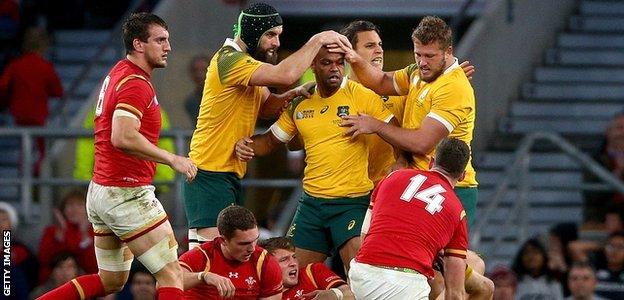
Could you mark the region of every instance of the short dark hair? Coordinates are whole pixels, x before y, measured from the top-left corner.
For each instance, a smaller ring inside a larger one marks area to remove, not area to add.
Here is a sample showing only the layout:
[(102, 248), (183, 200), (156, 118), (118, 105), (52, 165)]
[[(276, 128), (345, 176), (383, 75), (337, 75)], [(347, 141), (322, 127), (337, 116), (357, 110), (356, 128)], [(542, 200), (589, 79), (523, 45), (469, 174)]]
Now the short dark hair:
[(256, 219), (252, 212), (246, 208), (240, 206), (232, 205), (224, 209), (218, 214), (217, 221), (217, 227), (219, 232), (224, 238), (229, 239), (233, 237), (236, 230), (246, 231), (257, 227)]
[(417, 40), (424, 45), (428, 45), (432, 43), (437, 41), (443, 51), (452, 45), (452, 32), (451, 28), (447, 25), (445, 21), (440, 18), (436, 16), (426, 16), (421, 20), (419, 24), (414, 30), (412, 34), (412, 40), (415, 41)]
[(470, 158), (470, 149), (466, 143), (456, 138), (445, 138), (440, 142), (436, 148), (434, 164), (442, 169), (455, 179), (459, 179), (464, 171)]
[(287, 237), (274, 237), (264, 240), (262, 240), (258, 245), (263, 248), (267, 250), (269, 253), (274, 254), (274, 251), (281, 249), (295, 252), (295, 247), (293, 242), (291, 238)]
[(346, 25), (345, 27), (340, 30), (341, 34), (347, 37), (354, 48), (357, 43), (357, 33), (362, 32), (371, 31), (375, 31), (381, 38), (381, 33), (379, 28), (376, 25), (369, 21), (363, 20), (355, 20)]
[(168, 30), (168, 27), (165, 21), (156, 15), (150, 13), (143, 12), (139, 13), (132, 13), (124, 23), (122, 29), (122, 33), (124, 45), (127, 54), (131, 54), (134, 50), (133, 42), (135, 38), (143, 42), (147, 42), (149, 35), (149, 27), (152, 25), (156, 25)]

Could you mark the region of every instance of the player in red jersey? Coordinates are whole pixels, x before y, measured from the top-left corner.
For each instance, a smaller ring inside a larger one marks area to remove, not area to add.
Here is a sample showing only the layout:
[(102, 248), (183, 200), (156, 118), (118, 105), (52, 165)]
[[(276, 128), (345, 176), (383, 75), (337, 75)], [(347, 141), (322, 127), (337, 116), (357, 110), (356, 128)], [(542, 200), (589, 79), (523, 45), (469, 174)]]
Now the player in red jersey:
[(280, 266), (275, 259), (265, 250), (257, 245), (259, 234), (255, 217), (252, 212), (242, 206), (229, 206), (221, 211), (217, 218), (217, 226), (220, 236), (211, 241), (202, 244), (183, 254), (180, 258), (180, 263), (183, 268), (183, 277), (186, 299), (218, 299), (232, 297), (239, 299), (259, 299), (276, 300), (282, 298), (282, 282)]
[(284, 288), (282, 298), (284, 300), (311, 299), (334, 299), (343, 300), (355, 299), (347, 283), (322, 263), (312, 263), (300, 268), (298, 259), (295, 254), (295, 247), (291, 239), (287, 237), (275, 237), (260, 242), (261, 247), (265, 248), (270, 254), (276, 258), (281, 268)]
[(166, 22), (154, 14), (139, 13), (130, 16), (123, 25), (123, 38), (127, 57), (115, 65), (104, 80), (96, 106), (95, 129), (95, 158), (94, 175), (89, 187), (87, 198), (87, 212), (95, 233), (95, 250), (99, 270), (98, 274), (81, 276), (44, 295), (39, 299), (83, 299), (102, 296), (120, 291), (127, 281), (134, 254), (156, 278), (159, 286), (158, 295), (160, 299), (183, 299), (181, 272), (177, 259), (177, 243), (163, 207), (154, 194), (154, 187), (150, 185), (154, 175), (156, 162), (166, 164), (186, 176), (189, 181), (195, 177), (198, 168), (187, 158), (175, 155), (157, 147), (160, 130), (160, 110), (155, 91), (150, 82), (150, 75), (154, 69), (167, 67), (167, 55), (171, 50)]
[(434, 276), (432, 266), (435, 256), (440, 250), (444, 249), (445, 281), (445, 299), (462, 299), (464, 292), (464, 271), (466, 267), (467, 235), (465, 212), (453, 189), (454, 184), (463, 177), (465, 168), (471, 152), (465, 143), (453, 138), (444, 140), (438, 145), (433, 168), (429, 171), (406, 169), (394, 172), (380, 182), (372, 197), (375, 201), (368, 231), (361, 247), (355, 259), (351, 261), (351, 268), (349, 273), (352, 289), (357, 298), (368, 299), (428, 299), (430, 290), (428, 279)]

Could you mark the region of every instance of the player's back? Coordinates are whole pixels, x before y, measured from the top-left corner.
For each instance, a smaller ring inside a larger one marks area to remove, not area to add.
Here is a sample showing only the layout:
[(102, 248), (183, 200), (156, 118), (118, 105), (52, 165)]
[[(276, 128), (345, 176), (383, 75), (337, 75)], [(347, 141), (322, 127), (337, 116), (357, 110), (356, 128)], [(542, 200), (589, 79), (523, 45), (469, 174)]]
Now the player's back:
[(457, 198), (449, 181), (440, 173), (433, 171), (423, 171), (411, 169), (404, 169), (393, 173), (380, 182), (372, 197), (374, 204), (370, 227), (356, 258), (358, 262), (374, 265), (383, 266), (409, 268), (415, 270), (427, 276), (433, 276), (431, 266), (434, 258), (439, 250), (444, 249), (451, 251), (465, 251), (467, 245), (465, 214), (462, 206)]

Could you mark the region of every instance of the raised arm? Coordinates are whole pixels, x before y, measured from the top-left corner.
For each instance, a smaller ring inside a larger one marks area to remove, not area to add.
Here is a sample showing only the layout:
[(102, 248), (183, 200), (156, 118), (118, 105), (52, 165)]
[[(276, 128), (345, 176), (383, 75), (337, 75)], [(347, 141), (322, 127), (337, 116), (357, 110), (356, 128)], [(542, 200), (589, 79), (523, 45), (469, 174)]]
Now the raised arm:
[(352, 49), (346, 50), (345, 58), (350, 65), (362, 85), (372, 90), (379, 95), (400, 95), (395, 87), (393, 77), (395, 72), (385, 72), (372, 66), (369, 62), (365, 60)]
[(319, 49), (324, 46), (336, 48), (350, 48), (351, 46), (347, 38), (334, 31), (325, 31), (315, 35), (300, 49), (276, 65), (266, 64), (262, 64), (252, 75), (248, 85), (259, 86), (288, 86), (296, 82), (311, 64)]

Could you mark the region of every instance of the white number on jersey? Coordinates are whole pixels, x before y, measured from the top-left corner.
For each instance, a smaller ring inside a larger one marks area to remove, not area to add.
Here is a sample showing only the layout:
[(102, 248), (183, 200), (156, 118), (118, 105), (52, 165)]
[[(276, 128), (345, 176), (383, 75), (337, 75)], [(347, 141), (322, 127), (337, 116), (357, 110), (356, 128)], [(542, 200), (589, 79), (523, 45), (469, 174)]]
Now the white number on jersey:
[(103, 82), (98, 98), (98, 100), (96, 104), (95, 117), (100, 116), (103, 110), (103, 104), (105, 93), (109, 84), (110, 80), (110, 76), (107, 76)]
[(427, 188), (421, 191), (419, 191), (422, 185), (426, 181), (427, 177), (421, 174), (418, 174), (410, 179), (410, 184), (406, 188), (402, 194), (400, 198), (406, 202), (410, 202), (412, 198), (415, 198), (426, 203), (426, 209), (431, 215), (442, 210), (442, 204), (445, 198), (440, 194), (447, 191), (440, 185), (438, 184)]

